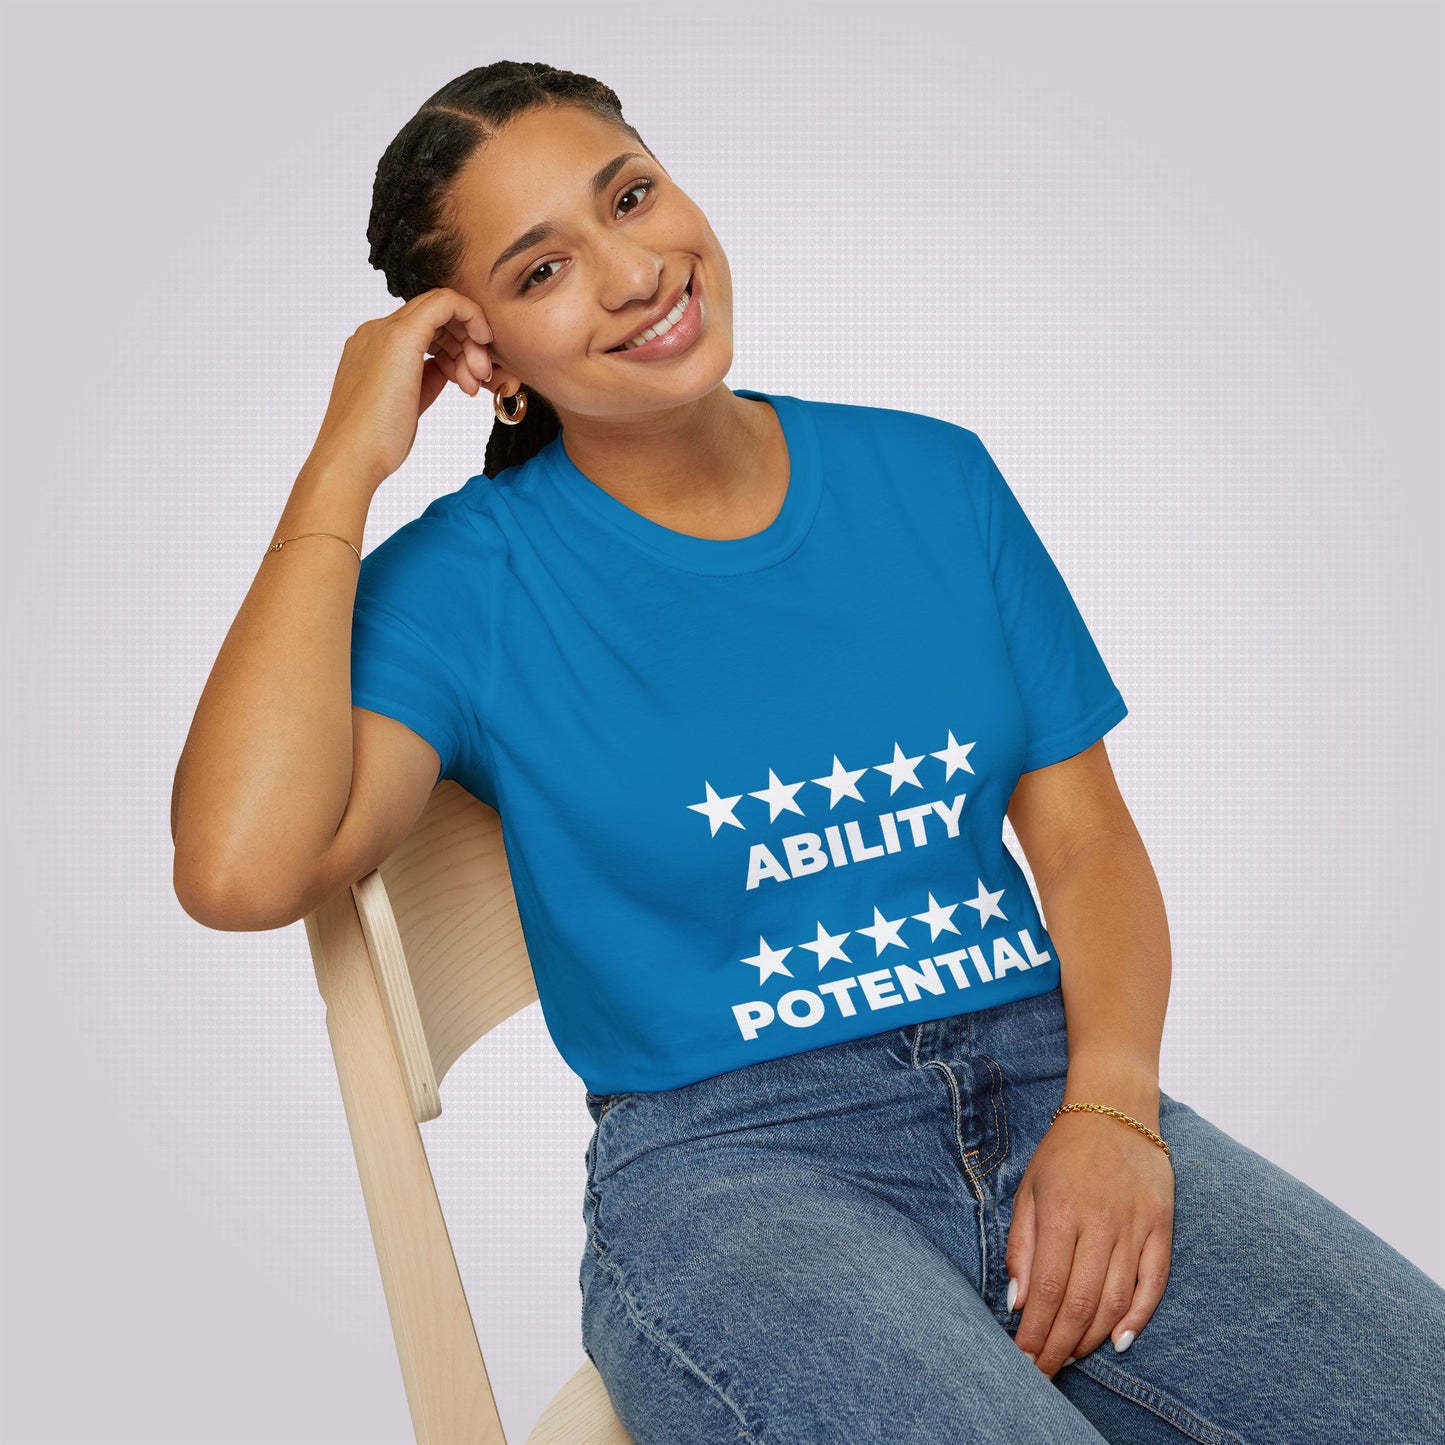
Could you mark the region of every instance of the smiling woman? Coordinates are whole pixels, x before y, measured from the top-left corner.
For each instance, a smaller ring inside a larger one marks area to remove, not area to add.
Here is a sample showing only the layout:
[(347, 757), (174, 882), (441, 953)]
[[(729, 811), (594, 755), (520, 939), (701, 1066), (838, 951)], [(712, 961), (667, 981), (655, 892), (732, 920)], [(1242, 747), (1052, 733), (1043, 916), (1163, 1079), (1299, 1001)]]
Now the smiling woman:
[[(491, 371), (473, 378), (461, 350), (443, 336), (438, 342), (458, 365), (457, 384), (473, 391), (484, 382), (502, 401), (526, 391), (527, 410), (515, 427), (499, 412), (483, 467), (491, 477), (536, 455), (566, 424), (568, 453), (599, 484), (652, 514), (715, 528), (720, 515), (756, 516), (760, 499), (776, 495), (783, 453), (781, 431), (756, 405), (742, 403), (720, 383), (731, 365), (731, 277), (725, 253), (705, 216), (624, 117), (616, 93), (599, 81), (536, 63), (500, 62), (459, 76), (428, 99), (387, 148), (377, 169), (369, 234), (372, 264), (385, 271), (390, 292), (405, 299), (443, 285), (461, 291), (482, 306), (494, 336), (486, 349)], [(659, 432), (643, 420), (666, 410), (687, 425)]]
[[(625, 120), (609, 87), (539, 63), (496, 62), (444, 85), (402, 129), (378, 166), (368, 240), (400, 308), (349, 338), (319, 441), (205, 692), (177, 779), (177, 866), (201, 915), (243, 928), (297, 920), (390, 857), (445, 777), (500, 813), (522, 929), (550, 1037), (582, 1083), (594, 1121), (583, 1200), (582, 1341), (636, 1442), (1213, 1441), (1306, 1445), (1435, 1440), (1445, 1412), (1445, 1292), (1365, 1227), (1157, 1086), (1171, 963), (1164, 899), (1103, 743), (1129, 710), (1057, 565), (980, 436), (955, 422), (907, 411), (730, 388), (733, 279), (708, 219)], [(359, 557), (370, 494), (407, 456), (418, 420), (448, 383), (497, 407), (485, 468)], [(1002, 835), (1008, 818), (1033, 869), (1038, 897)]]

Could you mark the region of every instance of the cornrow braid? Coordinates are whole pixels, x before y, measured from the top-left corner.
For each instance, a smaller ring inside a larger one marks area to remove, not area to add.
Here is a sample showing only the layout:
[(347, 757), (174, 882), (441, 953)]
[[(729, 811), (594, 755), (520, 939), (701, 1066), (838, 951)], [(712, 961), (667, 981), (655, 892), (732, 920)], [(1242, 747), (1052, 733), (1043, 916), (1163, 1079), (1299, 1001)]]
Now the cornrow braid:
[[(589, 109), (627, 131), (648, 154), (652, 153), (636, 130), (625, 120), (617, 93), (599, 80), (544, 63), (502, 60), (464, 72), (431, 95), (384, 150), (376, 170), (367, 234), (370, 264), (383, 272), (389, 294), (407, 301), (428, 290), (451, 285), (463, 259), (465, 244), (452, 207), (452, 184), (478, 147), (486, 143), (502, 125), (525, 111), (541, 105), (575, 104)], [(494, 420), (482, 468), (489, 477), (531, 458), (559, 433), (560, 422), (550, 402), (529, 384), (526, 411), (521, 422), (510, 426)]]

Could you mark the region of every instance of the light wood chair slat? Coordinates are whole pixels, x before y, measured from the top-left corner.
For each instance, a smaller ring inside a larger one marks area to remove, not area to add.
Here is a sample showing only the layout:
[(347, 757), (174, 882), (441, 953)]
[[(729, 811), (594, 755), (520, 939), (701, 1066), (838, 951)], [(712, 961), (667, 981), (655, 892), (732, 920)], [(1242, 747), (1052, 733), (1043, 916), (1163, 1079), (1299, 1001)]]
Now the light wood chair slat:
[[(419, 1127), (440, 1114), (440, 1085), (454, 1063), (491, 1030), (538, 997), (521, 929), (498, 814), (449, 779), (436, 787), (413, 831), (380, 866), (306, 916), (305, 926), (385, 1294), (417, 1445), (507, 1445)], [(590, 1359), (556, 1393), (527, 1438), (527, 1445), (632, 1445)]]

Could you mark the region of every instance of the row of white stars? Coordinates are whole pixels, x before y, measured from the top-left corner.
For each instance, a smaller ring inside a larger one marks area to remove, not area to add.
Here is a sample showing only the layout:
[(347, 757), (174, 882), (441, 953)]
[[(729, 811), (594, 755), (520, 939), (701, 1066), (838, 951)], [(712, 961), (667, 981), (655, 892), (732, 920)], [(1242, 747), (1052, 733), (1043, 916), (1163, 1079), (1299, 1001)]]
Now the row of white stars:
[[(876, 958), (890, 945), (910, 949), (898, 932), (909, 917), (929, 924), (931, 944), (945, 930), (961, 935), (961, 931), (951, 918), (956, 908), (965, 904), (978, 910), (980, 928), (993, 916), (1006, 921), (1008, 916), (997, 906), (1004, 890), (990, 891), (979, 878), (977, 896), (947, 906), (941, 905), (930, 891), (928, 895), (929, 907), (925, 912), (893, 919), (885, 918), (875, 904), (873, 925), (833, 935), (828, 933), (821, 921), (817, 922), (817, 940), (795, 946), (815, 952), (819, 973), (834, 958), (853, 967), (853, 961), (843, 952), (841, 944), (853, 931), (873, 938)], [(759, 969), (759, 984), (775, 974), (795, 977), (782, 960), (794, 947), (773, 948), (761, 934), (758, 953), (740, 960)]]
[[(927, 755), (941, 759), (946, 765), (945, 783), (957, 771), (974, 773), (967, 756), (976, 743), (959, 743), (950, 729), (947, 746), (942, 750), (910, 757), (906, 756), (896, 740), (893, 759), (884, 764), (852, 770), (847, 770), (835, 753), (831, 775), (785, 784), (770, 767), (768, 787), (745, 794), (767, 802), (770, 810), (769, 823), (773, 823), (784, 810), (805, 816), (805, 809), (796, 802), (795, 794), (810, 781), (830, 790), (830, 811), (844, 796), (865, 802), (856, 784), (866, 771), (877, 770), (890, 776), (890, 797), (905, 783), (921, 789), (925, 786), (916, 776), (916, 767)], [(687, 805), (688, 809), (705, 815), (711, 824), (711, 836), (715, 836), (724, 823), (746, 830), (745, 825), (734, 816), (733, 809), (744, 795), (720, 796), (707, 780), (705, 801)]]

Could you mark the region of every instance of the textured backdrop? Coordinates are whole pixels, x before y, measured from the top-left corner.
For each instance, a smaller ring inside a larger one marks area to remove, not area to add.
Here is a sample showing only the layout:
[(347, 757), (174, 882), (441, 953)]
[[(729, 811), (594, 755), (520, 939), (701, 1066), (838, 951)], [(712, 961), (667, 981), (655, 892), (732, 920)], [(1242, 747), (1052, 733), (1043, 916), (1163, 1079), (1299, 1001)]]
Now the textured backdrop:
[[(194, 924), (173, 897), (168, 807), (172, 775), (200, 691), (320, 423), (343, 340), (360, 321), (396, 307), (365, 258), (371, 179), (383, 146), (430, 92), (462, 70), (500, 58), (540, 59), (605, 78), (671, 174), (706, 210), (729, 255), (736, 290), (735, 386), (935, 413), (980, 433), (1057, 559), (1132, 710), (1107, 747), (1161, 879), (1175, 958), (1162, 1086), (1341, 1204), (1441, 1281), (1441, 968), (1432, 914), (1440, 893), (1441, 9), (1398, 5), (791, 6), (774, 2), (702, 16), (673, 5), (10, 5), (3, 22), (8, 721), (14, 734), (4, 1015), (4, 1438), (19, 1445), (359, 1445), (410, 1439), (409, 1420), (303, 929), (227, 935)], [(460, 1064), (426, 1138), (504, 1420), (516, 1441), (582, 1358), (577, 1283), (588, 1114), (533, 1005)], [(371, 511), (366, 548), (481, 468), (491, 411), (448, 388)]]

